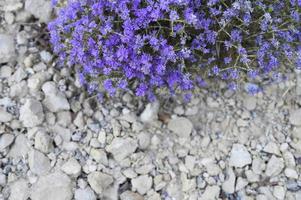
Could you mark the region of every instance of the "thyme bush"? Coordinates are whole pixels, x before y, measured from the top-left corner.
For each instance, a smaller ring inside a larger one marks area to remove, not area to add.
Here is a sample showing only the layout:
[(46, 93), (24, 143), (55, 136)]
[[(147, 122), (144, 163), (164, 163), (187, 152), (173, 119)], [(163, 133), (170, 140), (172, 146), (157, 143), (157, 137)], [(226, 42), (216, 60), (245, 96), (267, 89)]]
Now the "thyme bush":
[(301, 24), (300, 20), (301, 6), (301, 0), (136, 0), (70, 0), (65, 4), (53, 1), (56, 6), (60, 7), (57, 18), (49, 24), (49, 30), (54, 51), (59, 57), (61, 64), (72, 66), (79, 65), (78, 76), (82, 85), (87, 88), (87, 92), (98, 94), (100, 98), (103, 93), (114, 95), (117, 90), (133, 90), (137, 96), (146, 96), (152, 101), (160, 89), (167, 90), (173, 95), (178, 91), (182, 92), (187, 100), (195, 89), (207, 85), (205, 80), (212, 79), (217, 82), (222, 81), (227, 83), (229, 89), (236, 90), (246, 83), (249, 94), (260, 91), (259, 82), (266, 78), (277, 79), (290, 70), (296, 68), (301, 68)]

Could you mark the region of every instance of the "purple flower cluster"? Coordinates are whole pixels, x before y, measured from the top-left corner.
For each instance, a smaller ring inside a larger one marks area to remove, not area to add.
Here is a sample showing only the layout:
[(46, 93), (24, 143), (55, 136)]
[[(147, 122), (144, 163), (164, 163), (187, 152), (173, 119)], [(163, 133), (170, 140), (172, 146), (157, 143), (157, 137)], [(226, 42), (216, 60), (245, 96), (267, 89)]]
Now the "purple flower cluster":
[[(59, 10), (57, 18), (49, 24), (49, 29), (54, 51), (58, 54), (60, 62), (71, 66), (80, 65), (79, 80), (87, 89), (88, 93), (95, 93), (101, 96), (103, 91), (111, 95), (115, 94), (117, 90), (133, 90), (137, 96), (146, 96), (150, 99), (154, 99), (159, 90), (166, 89), (172, 94), (178, 91), (184, 92), (186, 98), (192, 97), (190, 93), (197, 87), (202, 87), (206, 84), (205, 80), (210, 78), (227, 82), (230, 89), (236, 90), (242, 81), (247, 82), (247, 87), (251, 94), (259, 90), (255, 82), (261, 79), (286, 72), (287, 66), (301, 68), (301, 0), (270, 1), (260, 0), (141, 0), (69, 0), (69, 2)], [(55, 0), (54, 4), (59, 3)]]

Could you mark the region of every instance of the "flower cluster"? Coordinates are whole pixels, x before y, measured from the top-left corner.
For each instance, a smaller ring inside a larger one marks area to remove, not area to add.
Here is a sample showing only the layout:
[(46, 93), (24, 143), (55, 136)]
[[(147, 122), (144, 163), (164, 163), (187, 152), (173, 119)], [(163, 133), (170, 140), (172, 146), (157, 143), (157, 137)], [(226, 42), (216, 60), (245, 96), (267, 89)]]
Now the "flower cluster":
[(133, 90), (137, 96), (146, 96), (150, 99), (154, 99), (158, 91), (166, 88), (172, 95), (178, 91), (184, 92), (185, 97), (189, 98), (194, 88), (204, 86), (208, 78), (227, 82), (230, 89), (235, 90), (241, 86), (242, 81), (248, 84), (246, 88), (252, 93), (260, 89), (255, 82), (264, 78), (279, 77), (287, 70), (287, 66), (301, 68), (301, 0), (137, 0), (69, 0), (65, 6), (54, 0), (54, 4), (61, 7), (57, 18), (49, 24), (49, 29), (54, 52), (58, 54), (60, 62), (71, 66), (80, 65), (78, 73), (81, 84), (85, 86), (88, 92), (101, 95), (103, 91), (113, 96), (117, 90)]

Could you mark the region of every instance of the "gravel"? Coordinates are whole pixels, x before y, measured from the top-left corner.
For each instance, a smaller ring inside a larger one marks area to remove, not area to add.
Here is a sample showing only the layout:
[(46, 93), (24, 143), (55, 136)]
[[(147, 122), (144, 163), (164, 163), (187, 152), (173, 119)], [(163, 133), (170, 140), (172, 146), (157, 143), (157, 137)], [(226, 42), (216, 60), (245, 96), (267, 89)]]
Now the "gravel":
[(266, 84), (265, 92), (250, 97), (241, 90), (234, 95), (227, 92), (221, 94), (206, 88), (199, 91), (199, 97), (193, 97), (191, 102), (185, 103), (175, 98), (171, 101), (163, 98), (151, 103), (138, 98), (130, 93), (122, 94), (102, 103), (97, 102), (96, 98), (88, 95), (79, 87), (78, 80), (72, 70), (68, 66), (58, 67), (56, 56), (48, 49), (49, 45), (44, 39), (46, 34), (42, 22), (49, 22), (53, 13), (49, 0), (5, 0), (0, 2), (1, 27), (0, 34), (0, 193), (0, 199), (65, 200), (94, 200), (99, 199), (120, 200), (179, 200), (251, 199), (262, 200), (301, 200), (301, 167), (301, 115), (300, 98), (295, 93), (301, 89), (293, 84), (299, 84), (300, 74), (297, 83), (295, 74), (288, 74), (287, 80), (273, 85)]

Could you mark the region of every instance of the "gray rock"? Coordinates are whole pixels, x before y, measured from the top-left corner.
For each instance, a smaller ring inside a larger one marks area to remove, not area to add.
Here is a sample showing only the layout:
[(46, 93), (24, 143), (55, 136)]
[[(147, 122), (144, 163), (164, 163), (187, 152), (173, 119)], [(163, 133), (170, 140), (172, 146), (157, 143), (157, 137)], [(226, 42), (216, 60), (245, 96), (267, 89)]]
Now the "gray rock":
[(171, 119), (169, 122), (167, 127), (176, 134), (180, 137), (189, 137), (192, 131), (193, 127), (193, 125), (189, 119), (182, 117), (176, 117), (178, 118)]
[(120, 138), (116, 137), (118, 138), (114, 138), (110, 145), (108, 145), (105, 150), (113, 154), (114, 159), (118, 161), (122, 161), (125, 158), (133, 153), (134, 153), (138, 146), (136, 140), (129, 138)]
[(106, 189), (112, 184), (114, 180), (113, 180), (112, 176), (109, 175), (101, 172), (96, 171), (91, 173), (90, 173), (87, 178), (89, 184), (94, 191), (98, 194), (103, 194)]
[(4, 149), (12, 144), (14, 140), (14, 136), (15, 135), (6, 133), (1, 135), (0, 136), (0, 151), (4, 150)]
[(72, 189), (72, 184), (71, 180), (68, 176), (63, 173), (58, 171), (39, 178), (39, 179), (33, 186), (31, 192), (31, 196), (30, 196), (32, 200), (71, 200), (73, 196)]
[(49, 153), (53, 148), (53, 142), (52, 138), (44, 131), (40, 130), (36, 133), (35, 138), (35, 148), (39, 150), (44, 153)]
[(36, 150), (31, 150), (29, 153), (28, 157), (28, 161), (30, 169), (32, 172), (38, 175), (41, 175), (47, 173), (50, 169), (51, 168), (50, 161), (44, 154)]
[(160, 106), (159, 101), (155, 101), (155, 102), (147, 104), (144, 110), (141, 114), (140, 116), (140, 120), (145, 123), (149, 123), (157, 119), (158, 115), (159, 107)]
[(26, 103), (20, 108), (20, 116), (19, 118), (22, 122), (25, 127), (34, 127), (41, 124), (44, 120), (44, 114), (42, 106), (42, 104), (38, 101), (34, 99), (27, 99)]
[(81, 166), (78, 161), (74, 158), (70, 158), (66, 163), (62, 165), (61, 170), (67, 174), (73, 177), (78, 177), (80, 175), (81, 171)]
[(87, 187), (83, 189), (76, 189), (75, 192), (74, 196), (75, 200), (95, 200), (97, 199), (95, 194), (91, 188), (89, 187)]
[(239, 167), (244, 167), (244, 166), (252, 163), (252, 159), (250, 154), (245, 146), (240, 144), (234, 144), (230, 153), (230, 157), (229, 164), (230, 166)]
[(281, 155), (280, 150), (276, 143), (272, 142), (270, 142), (264, 147), (263, 151), (267, 153), (274, 154), (279, 156)]
[(52, 12), (52, 8), (51, 1), (41, 0), (26, 0), (25, 3), (25, 10), (32, 14), (33, 15), (37, 18), (38, 18), (40, 22), (44, 22), (46, 23), (50, 21)]
[(301, 109), (296, 109), (298, 110), (294, 110), (290, 112), (290, 115), (289, 120), (291, 124), (297, 126), (301, 126)]
[(248, 181), (246, 179), (239, 177), (238, 176), (236, 183), (235, 191), (240, 191), (241, 190), (248, 185)]
[(298, 174), (296, 170), (290, 168), (286, 168), (284, 172), (286, 176), (287, 177), (293, 179), (298, 179)]
[(147, 175), (143, 175), (139, 176), (131, 180), (131, 182), (133, 189), (137, 191), (139, 194), (143, 195), (147, 193), (151, 188), (153, 183), (152, 177), (151, 177)]
[(10, 184), (10, 193), (9, 200), (27, 200), (29, 196), (29, 183), (24, 179), (20, 179), (16, 181), (15, 181)]
[(233, 194), (235, 191), (235, 185), (236, 177), (232, 168), (229, 168), (228, 171), (228, 178), (224, 183), (223, 181), (222, 187), (223, 191), (224, 191), (229, 194)]
[(12, 97), (16, 97), (21, 98), (27, 95), (28, 91), (28, 89), (27, 84), (25, 80), (22, 80), (22, 81), (15, 84), (10, 87), (10, 96)]
[(31, 89), (29, 90), (35, 91), (39, 91), (41, 88), (44, 82), (46, 81), (50, 78), (50, 74), (47, 72), (39, 72), (35, 74), (30, 77), (27, 82), (28, 86)]
[(284, 200), (285, 198), (286, 191), (284, 187), (282, 186), (275, 186), (273, 190), (273, 194), (276, 198), (276, 199), (280, 200)]
[(4, 109), (5, 108), (0, 107), (0, 124), (1, 122), (5, 123), (11, 121), (13, 118), (13, 116)]
[(90, 154), (91, 156), (95, 161), (104, 165), (107, 165), (108, 163), (107, 155), (106, 154), (104, 150), (103, 149), (99, 149), (93, 148), (90, 150)]
[(28, 140), (25, 135), (21, 134), (17, 136), (14, 143), (11, 148), (9, 152), (9, 156), (15, 158), (21, 158), (25, 157), (30, 149), (30, 145)]
[(0, 35), (0, 64), (2, 63), (11, 62), (15, 57), (16, 56), (15, 51), (15, 44), (14, 39), (11, 35), (1, 34)]
[(144, 200), (143, 196), (140, 195), (140, 194), (130, 191), (127, 191), (123, 192), (120, 196), (120, 200)]
[(150, 145), (151, 141), (151, 137), (149, 133), (144, 132), (140, 133), (137, 137), (138, 139), (139, 148), (141, 149), (145, 149)]
[(1, 173), (0, 174), (0, 186), (4, 187), (6, 184), (7, 183), (5, 174)]
[(279, 175), (282, 171), (284, 167), (284, 160), (281, 158), (279, 158), (273, 155), (270, 159), (267, 164), (267, 167), (265, 173), (268, 176), (275, 176)]
[(204, 192), (201, 197), (201, 200), (211, 200), (218, 199), (220, 194), (220, 190), (219, 186), (207, 186)]
[(52, 112), (59, 112), (65, 110), (69, 110), (70, 108), (69, 102), (68, 101), (64, 94), (57, 89), (55, 83), (53, 82), (47, 82), (43, 84), (42, 89), (45, 95), (45, 100), (44, 98), (43, 104)]

